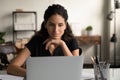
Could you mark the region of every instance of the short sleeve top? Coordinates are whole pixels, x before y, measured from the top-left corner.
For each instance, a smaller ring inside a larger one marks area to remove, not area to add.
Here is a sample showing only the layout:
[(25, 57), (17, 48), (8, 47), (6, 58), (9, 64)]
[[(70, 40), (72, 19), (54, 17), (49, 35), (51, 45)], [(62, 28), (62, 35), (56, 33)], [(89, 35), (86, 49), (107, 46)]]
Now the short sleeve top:
[[(38, 36), (34, 36), (25, 46), (28, 48), (31, 53), (31, 55), (32, 57), (43, 56), (64, 56), (64, 54), (61, 47), (59, 46), (54, 50), (53, 55), (50, 54), (49, 50), (46, 50), (45, 47), (46, 44), (43, 44), (44, 41), (46, 41)], [(76, 39), (74, 38), (68, 41), (65, 41), (66, 44), (71, 52), (76, 49), (79, 49), (79, 46)]]

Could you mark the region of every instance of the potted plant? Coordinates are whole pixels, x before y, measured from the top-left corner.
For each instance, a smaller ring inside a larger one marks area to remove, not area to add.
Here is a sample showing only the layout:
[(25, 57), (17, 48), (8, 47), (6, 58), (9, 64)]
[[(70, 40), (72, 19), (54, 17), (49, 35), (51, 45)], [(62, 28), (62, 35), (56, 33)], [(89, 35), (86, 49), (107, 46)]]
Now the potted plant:
[(5, 38), (4, 40), (3, 37), (5, 34), (5, 32), (0, 32), (0, 44), (1, 44), (5, 42)]
[(86, 27), (87, 34), (89, 37), (92, 33), (93, 27), (90, 25)]

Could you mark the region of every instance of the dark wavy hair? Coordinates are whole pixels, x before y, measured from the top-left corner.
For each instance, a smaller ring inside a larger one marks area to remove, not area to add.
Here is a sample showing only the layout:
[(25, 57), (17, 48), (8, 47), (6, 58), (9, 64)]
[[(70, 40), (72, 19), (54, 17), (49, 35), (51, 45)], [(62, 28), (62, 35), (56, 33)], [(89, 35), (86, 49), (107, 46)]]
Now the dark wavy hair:
[(67, 11), (64, 7), (58, 4), (54, 4), (50, 6), (46, 9), (44, 16), (44, 21), (42, 22), (40, 31), (38, 31), (36, 35), (40, 36), (41, 38), (45, 39), (49, 37), (49, 35), (46, 28), (45, 29), (45, 25), (49, 18), (53, 15), (57, 14), (62, 16), (67, 24), (66, 23), (66, 28), (64, 33), (62, 37), (62, 40), (68, 41), (68, 40), (73, 38), (74, 36), (72, 32), (71, 28), (67, 21), (68, 20), (68, 16)]

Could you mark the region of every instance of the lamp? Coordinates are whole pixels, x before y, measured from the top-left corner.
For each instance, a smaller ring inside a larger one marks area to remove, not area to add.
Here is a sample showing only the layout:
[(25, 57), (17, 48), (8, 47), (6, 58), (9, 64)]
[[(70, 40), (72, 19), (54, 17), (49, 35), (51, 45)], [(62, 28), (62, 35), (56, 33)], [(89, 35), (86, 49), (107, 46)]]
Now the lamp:
[(110, 12), (107, 16), (108, 21), (109, 20), (112, 20), (114, 17), (114, 32), (110, 40), (110, 41), (114, 43), (114, 64), (116, 67), (116, 44), (117, 40), (116, 29), (116, 9), (119, 9), (120, 8), (120, 4), (118, 0), (114, 0), (114, 11), (110, 11)]
[(116, 9), (120, 8), (120, 4), (118, 0), (115, 0), (115, 7)]
[(112, 20), (113, 18), (113, 13), (115, 12), (111, 11), (110, 11), (107, 16), (108, 21), (109, 20)]

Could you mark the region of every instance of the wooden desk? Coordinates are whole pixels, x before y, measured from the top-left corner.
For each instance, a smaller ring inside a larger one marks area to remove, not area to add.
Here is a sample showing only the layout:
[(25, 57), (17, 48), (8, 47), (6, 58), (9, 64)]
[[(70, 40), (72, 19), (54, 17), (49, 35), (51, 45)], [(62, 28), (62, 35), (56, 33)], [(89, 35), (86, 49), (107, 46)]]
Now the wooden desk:
[[(120, 80), (119, 74), (120, 72), (120, 68), (110, 68), (109, 70), (109, 74), (110, 80)], [(86, 68), (88, 69), (83, 69), (83, 75), (84, 79), (82, 80), (95, 80), (91, 78), (94, 78), (94, 72), (93, 68)]]
[[(76, 40), (77, 38), (78, 44), (81, 46), (79, 47), (88, 46), (93, 46), (94, 44), (95, 48), (96, 52), (95, 51), (95, 56), (99, 56), (101, 61), (101, 36), (97, 35), (93, 36), (76, 36)], [(98, 46), (100, 46), (99, 50), (98, 50)], [(100, 52), (98, 55), (98, 51)]]
[(100, 45), (101, 43), (101, 36), (76, 36), (76, 40), (77, 39), (80, 46), (95, 45)]
[[(83, 68), (82, 73), (81, 79), (82, 78), (81, 80), (94, 80), (94, 72), (93, 68), (86, 68), (88, 69), (84, 69)], [(21, 77), (10, 75), (7, 74), (6, 71), (0, 71), (0, 79), (5, 80), (25, 80), (23, 79), (25, 78)], [(110, 80), (120, 80), (119, 74), (120, 72), (120, 68), (110, 68)]]

